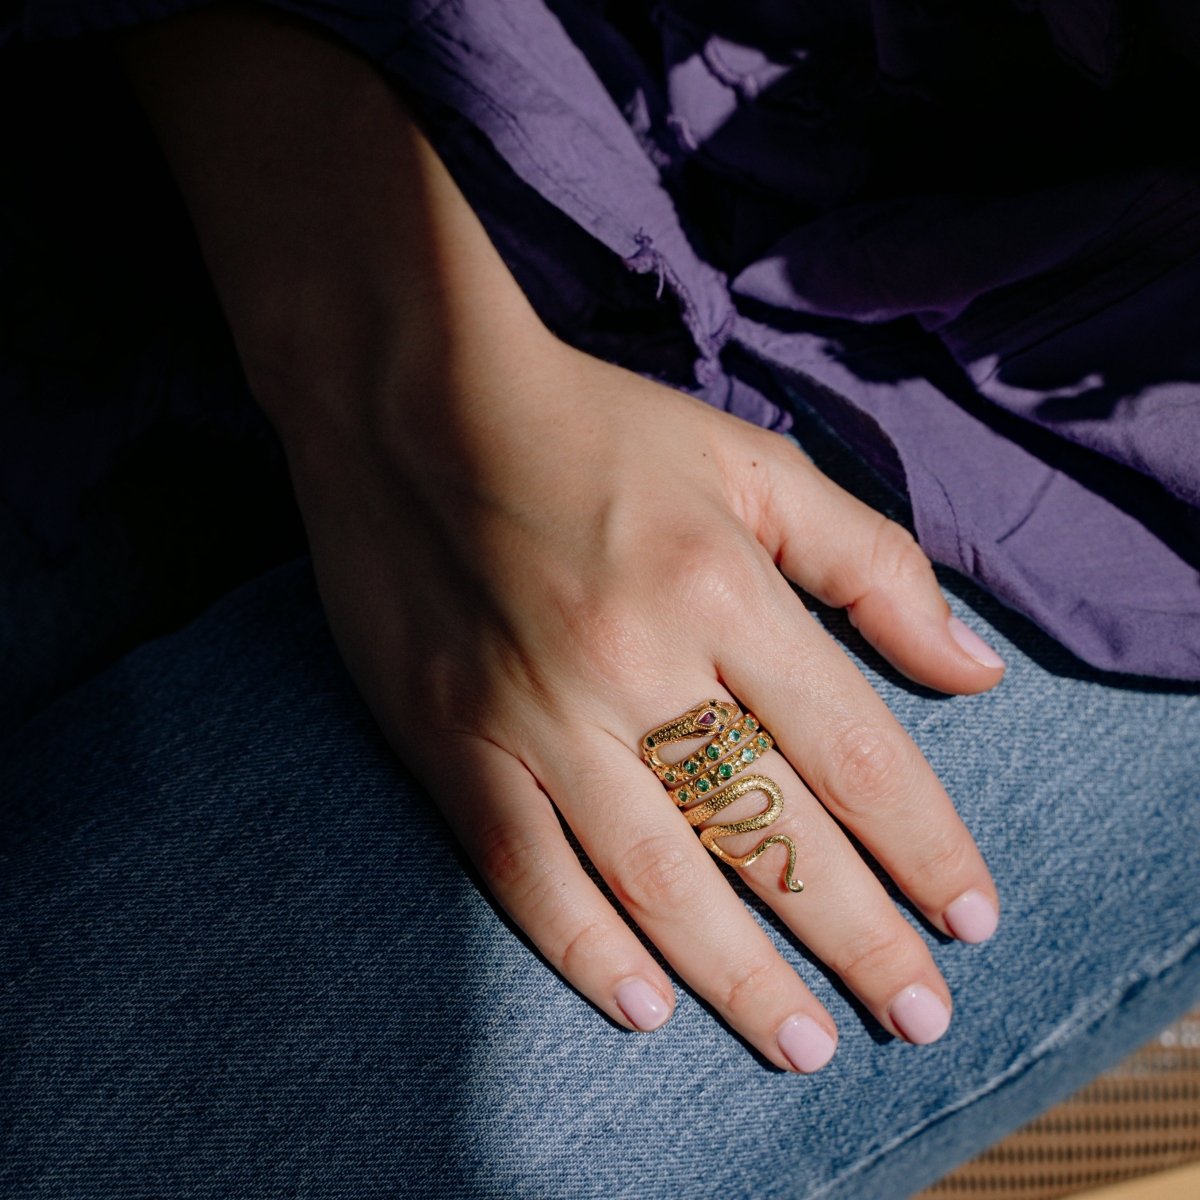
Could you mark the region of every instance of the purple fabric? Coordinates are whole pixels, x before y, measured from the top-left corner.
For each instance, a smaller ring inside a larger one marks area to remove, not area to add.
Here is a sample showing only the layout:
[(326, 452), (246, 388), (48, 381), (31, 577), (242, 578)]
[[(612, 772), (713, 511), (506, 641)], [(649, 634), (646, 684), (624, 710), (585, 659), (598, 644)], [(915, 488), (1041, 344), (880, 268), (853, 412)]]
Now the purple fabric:
[[(1132, 673), (1200, 681), (1200, 347), (1194, 315), (1200, 295), (1200, 164), (1189, 140), (1173, 140), (1171, 116), (1197, 111), (1200, 17), (1185, 1), (1055, 0), (916, 5), (898, 0), (695, 0), (643, 5), (586, 0), (271, 0), (335, 32), (372, 58), (401, 88), (545, 322), (576, 345), (672, 383), (760, 425), (784, 431), (797, 394), (831, 421), (863, 457), (909, 494), (920, 541), (931, 556), (972, 576), (1095, 666)], [(204, 0), (29, 0), (0, 30), (8, 51), (152, 18)]]

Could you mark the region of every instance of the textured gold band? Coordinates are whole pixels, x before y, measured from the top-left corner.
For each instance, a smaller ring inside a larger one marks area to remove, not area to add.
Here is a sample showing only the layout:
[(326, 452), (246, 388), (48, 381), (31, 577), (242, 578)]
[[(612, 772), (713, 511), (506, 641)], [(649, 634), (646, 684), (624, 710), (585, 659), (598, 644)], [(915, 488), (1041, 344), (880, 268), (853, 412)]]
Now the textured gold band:
[[(649, 731), (642, 739), (642, 756), (681, 808), (694, 801), (701, 801), (683, 811), (692, 827), (702, 824), (740, 797), (761, 790), (769, 801), (767, 809), (756, 815), (736, 822), (718, 823), (700, 831), (700, 841), (714, 856), (735, 867), (748, 866), (774, 844), (786, 845), (789, 856), (783, 882), (789, 891), (799, 893), (805, 885), (794, 877), (797, 854), (794, 840), (784, 833), (765, 837), (748, 854), (732, 856), (718, 844), (719, 839), (738, 833), (751, 832), (770, 826), (782, 813), (784, 798), (776, 782), (762, 773), (734, 778), (775, 744), (772, 736), (751, 713), (744, 714), (734, 702), (715, 699), (703, 700), (675, 718)], [(671, 743), (711, 735), (711, 739), (704, 747), (675, 765), (663, 762), (658, 749)]]

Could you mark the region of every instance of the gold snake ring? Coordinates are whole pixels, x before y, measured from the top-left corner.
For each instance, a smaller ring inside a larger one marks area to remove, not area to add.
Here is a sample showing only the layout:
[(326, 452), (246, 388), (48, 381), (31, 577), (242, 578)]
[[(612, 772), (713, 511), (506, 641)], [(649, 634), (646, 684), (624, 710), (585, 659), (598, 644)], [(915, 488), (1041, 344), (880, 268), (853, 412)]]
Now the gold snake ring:
[[(784, 833), (765, 837), (748, 854), (731, 855), (718, 844), (719, 840), (734, 834), (766, 829), (783, 811), (784, 796), (776, 782), (761, 773), (733, 778), (774, 744), (774, 740), (751, 713), (743, 714), (735, 703), (711, 698), (697, 704), (682, 714), (648, 732), (641, 740), (642, 756), (681, 808), (692, 801), (701, 801), (683, 811), (689, 823), (695, 828), (744, 795), (761, 790), (769, 800), (768, 807), (757, 815), (734, 822), (718, 823), (700, 831), (700, 842), (715, 856), (736, 868), (750, 865), (775, 843), (787, 846), (788, 854), (784, 883), (790, 892), (800, 893), (805, 885), (794, 877), (797, 853), (793, 839)], [(711, 740), (702, 748), (675, 765), (664, 762), (659, 754), (660, 746), (705, 735)]]

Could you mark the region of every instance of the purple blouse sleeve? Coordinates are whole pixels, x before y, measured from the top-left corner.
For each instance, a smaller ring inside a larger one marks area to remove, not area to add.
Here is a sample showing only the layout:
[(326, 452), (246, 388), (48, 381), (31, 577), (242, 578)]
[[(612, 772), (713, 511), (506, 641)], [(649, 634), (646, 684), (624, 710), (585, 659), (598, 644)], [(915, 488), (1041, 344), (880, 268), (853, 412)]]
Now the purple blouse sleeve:
[[(1200, 18), (1188, 3), (1054, 0), (982, 6), (915, 6), (897, 1), (693, 0), (632, 5), (588, 0), (270, 0), (326, 27), (369, 56), (402, 90), (543, 320), (575, 345), (672, 384), (760, 425), (786, 431), (797, 396), (823, 414), (864, 458), (908, 493), (921, 546), (936, 560), (966, 573), (1094, 666), (1128, 673), (1200, 681), (1200, 346), (1194, 316), (1200, 296), (1200, 163), (1169, 115), (1197, 109)], [(160, 17), (204, 0), (30, 0), (0, 33), (3, 51)]]

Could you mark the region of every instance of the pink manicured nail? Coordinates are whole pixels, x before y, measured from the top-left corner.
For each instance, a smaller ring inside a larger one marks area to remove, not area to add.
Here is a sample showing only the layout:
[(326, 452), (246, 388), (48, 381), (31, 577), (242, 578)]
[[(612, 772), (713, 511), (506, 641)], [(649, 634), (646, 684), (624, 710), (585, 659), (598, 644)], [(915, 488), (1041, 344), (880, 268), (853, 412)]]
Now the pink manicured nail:
[(927, 1044), (940, 1038), (950, 1024), (950, 1014), (942, 1002), (928, 987), (918, 984), (904, 989), (891, 1003), (889, 1010), (892, 1020), (906, 1039), (917, 1044)]
[(972, 630), (958, 618), (952, 615), (948, 622), (948, 628), (951, 635), (964, 651), (979, 663), (990, 668), (1004, 667), (1004, 662), (996, 652)]
[(993, 934), (998, 924), (998, 913), (990, 900), (980, 891), (972, 888), (952, 902), (945, 911), (944, 918), (954, 936), (962, 940), (973, 943), (983, 942)]
[(836, 1046), (833, 1038), (812, 1019), (806, 1016), (793, 1016), (782, 1025), (777, 1034), (777, 1041), (782, 1052), (797, 1071), (808, 1073), (816, 1071), (825, 1065), (833, 1055)]
[(665, 1023), (669, 1016), (669, 1007), (659, 993), (646, 981), (636, 976), (622, 982), (615, 990), (615, 997), (620, 1008), (631, 1024), (641, 1031), (652, 1031)]

